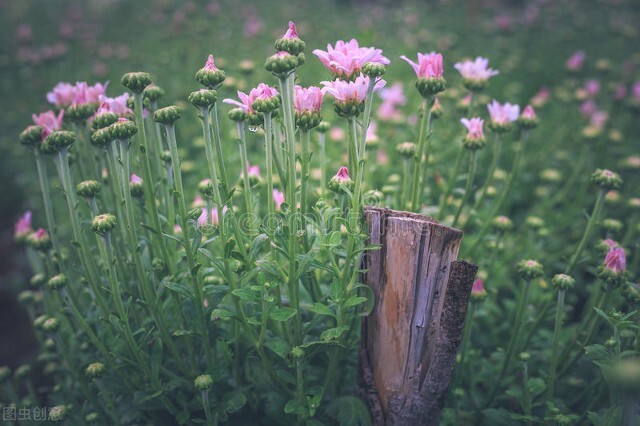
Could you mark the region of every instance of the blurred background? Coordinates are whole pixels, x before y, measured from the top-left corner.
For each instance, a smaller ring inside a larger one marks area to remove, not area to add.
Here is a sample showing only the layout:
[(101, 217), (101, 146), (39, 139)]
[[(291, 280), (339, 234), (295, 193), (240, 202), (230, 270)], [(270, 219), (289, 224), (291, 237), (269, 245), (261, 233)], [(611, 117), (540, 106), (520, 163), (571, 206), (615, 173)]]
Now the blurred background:
[[(491, 80), (488, 97), (525, 106), (543, 87), (555, 88), (566, 75), (566, 61), (576, 50), (583, 50), (589, 61), (584, 72), (602, 80), (602, 92), (612, 92), (619, 83), (629, 87), (640, 78), (637, 67), (640, 62), (638, 26), (640, 1), (490, 1), (468, 0), (415, 1), (308, 1), (272, 0), (268, 1), (74, 0), (0, 0), (0, 365), (17, 366), (36, 349), (26, 314), (15, 300), (18, 293), (27, 287), (29, 275), (22, 247), (13, 243), (13, 225), (23, 210), (33, 210), (35, 227), (45, 224), (32, 154), (18, 143), (18, 133), (32, 122), (31, 115), (50, 109), (45, 96), (59, 81), (109, 82), (108, 96), (121, 95), (120, 77), (127, 71), (148, 71), (166, 92), (160, 106), (178, 103), (188, 112), (177, 129), (186, 161), (184, 165), (187, 180), (192, 186), (202, 178), (201, 148), (195, 110), (185, 101), (189, 93), (199, 87), (193, 77), (211, 52), (216, 56), (216, 64), (229, 75), (219, 98), (235, 97), (235, 89), (247, 90), (263, 81), (273, 84), (274, 80), (263, 68), (265, 58), (273, 53), (273, 41), (285, 32), (289, 19), (296, 22), (300, 36), (307, 44), (307, 62), (301, 73), (302, 85), (315, 84), (330, 77), (311, 51), (341, 39), (357, 38), (361, 45), (380, 47), (392, 62), (385, 77), (389, 87), (400, 81), (407, 100), (396, 105), (403, 123), (415, 116), (418, 96), (413, 87), (414, 75), (412, 69), (397, 57), (404, 54), (414, 59), (416, 52), (440, 51), (445, 55), (445, 75), (451, 88), (447, 94), (450, 110), (461, 96), (461, 79), (452, 65), (459, 60), (481, 56), (489, 58), (491, 67), (500, 70), (500, 76)], [(586, 120), (581, 121), (579, 107), (554, 106), (553, 98), (571, 98), (574, 94), (560, 87), (541, 114), (543, 122), (537, 139), (564, 139), (558, 143), (577, 140)], [(638, 113), (618, 120), (612, 109), (605, 144), (613, 143), (612, 151), (638, 151), (637, 138), (632, 140)], [(377, 126), (377, 136), (382, 146), (411, 140), (414, 128), (382, 120)], [(452, 125), (438, 134), (439, 144), (451, 140), (462, 130)], [(339, 132), (331, 149), (340, 157)], [(547, 153), (538, 151), (536, 159), (545, 163)], [(327, 119), (336, 121), (329, 106), (325, 107)], [(516, 193), (514, 204), (531, 194)], [(379, 175), (374, 185), (384, 185), (385, 174)], [(54, 180), (54, 198), (62, 196)]]

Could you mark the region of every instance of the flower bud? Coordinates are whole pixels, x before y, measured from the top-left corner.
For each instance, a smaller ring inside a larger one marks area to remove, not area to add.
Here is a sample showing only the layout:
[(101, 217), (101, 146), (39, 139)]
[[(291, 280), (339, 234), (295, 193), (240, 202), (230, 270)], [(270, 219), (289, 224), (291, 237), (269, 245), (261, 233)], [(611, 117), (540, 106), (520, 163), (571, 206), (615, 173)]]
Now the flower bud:
[(602, 225), (604, 230), (611, 233), (618, 233), (622, 230), (624, 225), (623, 224), (620, 220), (609, 218), (603, 220)]
[(480, 278), (476, 278), (473, 283), (471, 292), (471, 296), (470, 296), (472, 301), (479, 302), (485, 300), (487, 296), (487, 293), (484, 287), (484, 281)]
[(42, 273), (38, 273), (38, 274), (33, 275), (30, 280), (30, 282), (31, 286), (38, 287), (42, 286), (47, 280), (47, 279), (46, 275)]
[(0, 383), (4, 383), (8, 381), (10, 379), (11, 375), (11, 369), (7, 366), (1, 366), (0, 369)]
[(36, 148), (40, 146), (42, 142), (42, 136), (43, 128), (39, 126), (30, 125), (20, 133), (19, 139), (21, 144), (31, 148)]
[(268, 58), (265, 63), (265, 69), (270, 72), (277, 76), (285, 76), (288, 74), (298, 66), (298, 58), (295, 56), (285, 51), (281, 51), (273, 55)]
[(295, 24), (290, 20), (288, 30), (283, 36), (275, 41), (274, 46), (277, 51), (285, 51), (293, 55), (297, 55), (303, 52), (305, 48), (305, 42), (298, 37), (297, 30)]
[(85, 370), (85, 374), (90, 378), (99, 378), (105, 373), (106, 369), (104, 364), (99, 362), (95, 362), (87, 366)]
[(210, 89), (201, 89), (191, 93), (188, 98), (189, 102), (193, 104), (196, 108), (206, 108), (208, 109), (216, 103), (217, 99), (217, 91)]
[(152, 83), (152, 79), (150, 74), (145, 72), (132, 72), (124, 74), (120, 81), (123, 85), (134, 93), (138, 94), (142, 93), (144, 89)]
[(330, 130), (331, 126), (331, 123), (327, 121), (321, 121), (317, 127), (316, 126), (316, 131), (318, 131), (320, 133), (325, 133)]
[(20, 292), (17, 297), (17, 299), (21, 304), (26, 305), (31, 305), (35, 300), (35, 296), (34, 292), (29, 290), (25, 290), (25, 291)]
[(153, 117), (153, 121), (166, 125), (172, 125), (176, 121), (181, 118), (181, 109), (176, 106), (168, 106), (170, 107), (161, 108), (154, 112)]
[(544, 225), (544, 220), (539, 217), (535, 216), (528, 216), (525, 220), (525, 224), (532, 229), (537, 230), (541, 229)]
[(22, 365), (17, 368), (14, 374), (14, 376), (16, 380), (21, 380), (27, 378), (31, 373), (32, 369), (30, 365)]
[(134, 174), (132, 174), (130, 178), (129, 186), (131, 195), (134, 197), (142, 197), (144, 194), (144, 189), (143, 182), (142, 178)]
[(49, 411), (48, 415), (49, 421), (56, 422), (60, 422), (64, 421), (67, 417), (69, 411), (66, 405), (58, 405), (49, 409)]
[(240, 108), (233, 108), (228, 112), (228, 116), (232, 121), (236, 122), (240, 122), (244, 121), (247, 117), (247, 114)]
[(266, 98), (257, 99), (253, 102), (252, 107), (255, 111), (262, 113), (269, 113), (274, 111), (278, 109), (280, 105), (280, 100), (279, 96), (274, 96)]
[(507, 232), (513, 229), (513, 224), (512, 222), (508, 217), (504, 216), (498, 216), (493, 219), (491, 223), (492, 227), (497, 231), (502, 232)]
[(171, 158), (171, 154), (169, 150), (163, 150), (159, 155), (161, 160), (168, 165), (169, 163), (170, 165), (172, 160)]
[(49, 317), (46, 315), (41, 315), (34, 319), (33, 323), (33, 327), (36, 329), (40, 329), (42, 328), (44, 323)]
[(95, 114), (99, 107), (99, 102), (90, 102), (92, 103), (77, 104), (71, 105), (65, 109), (64, 118), (65, 120), (80, 124), (84, 123), (88, 119)]
[(144, 98), (149, 100), (149, 102), (157, 102), (163, 95), (164, 97), (165, 92), (162, 88), (152, 83), (143, 90), (143, 96)]
[(434, 95), (445, 90), (447, 81), (442, 77), (434, 77), (432, 78), (419, 78), (415, 84), (418, 91), (423, 98), (428, 98)]
[(517, 271), (521, 276), (524, 279), (528, 281), (532, 280), (543, 275), (543, 267), (540, 263), (535, 260), (523, 260), (518, 263), (517, 267)]
[(567, 290), (573, 288), (575, 284), (575, 279), (569, 275), (563, 274), (557, 274), (552, 278), (551, 283), (554, 288), (558, 290)]
[(598, 185), (603, 189), (607, 190), (619, 188), (623, 181), (619, 174), (607, 169), (598, 169), (591, 175), (591, 182)]
[(95, 412), (90, 412), (92, 413), (88, 413), (85, 417), (85, 421), (88, 423), (97, 423), (100, 418), (99, 414)]
[(87, 180), (78, 184), (76, 188), (76, 193), (80, 196), (86, 198), (94, 198), (99, 192), (101, 188), (101, 184), (94, 180)]
[(127, 140), (137, 133), (138, 130), (134, 122), (130, 120), (124, 118), (120, 118), (117, 122), (113, 124), (108, 128), (111, 134), (114, 139), (123, 140)]
[(213, 193), (214, 187), (211, 179), (203, 179), (198, 185), (198, 190), (202, 195), (207, 197), (211, 197)]
[(531, 358), (531, 357), (530, 353), (526, 352), (521, 352), (519, 355), (519, 359), (524, 362), (528, 362)]
[(353, 191), (354, 182), (350, 178), (348, 170), (345, 166), (341, 166), (336, 175), (332, 177), (328, 183), (327, 187), (332, 191), (337, 193), (341, 193), (346, 192), (345, 190)]
[(322, 118), (319, 112), (311, 111), (305, 111), (304, 113), (295, 113), (295, 123), (297, 127), (304, 131), (308, 131), (318, 126), (321, 122)]
[(539, 125), (539, 120), (533, 108), (529, 105), (527, 105), (516, 121), (519, 127), (524, 130), (529, 130), (534, 128)]
[(218, 86), (225, 80), (226, 76), (224, 71), (219, 69), (215, 66), (214, 61), (213, 55), (209, 55), (204, 67), (196, 72), (195, 77), (198, 82), (204, 86), (208, 88), (214, 89)]
[(45, 320), (42, 324), (42, 329), (47, 332), (54, 332), (58, 329), (60, 324), (58, 320), (59, 319), (53, 318), (55, 317), (50, 317)]
[(213, 383), (213, 379), (210, 375), (206, 374), (204, 374), (199, 376), (194, 379), (194, 386), (197, 390), (204, 391), (208, 390), (212, 387)]
[(293, 348), (292, 347), (291, 353), (292, 357), (298, 359), (304, 357), (304, 351), (301, 347), (297, 346)]
[(92, 133), (90, 139), (91, 143), (97, 147), (101, 148), (106, 149), (114, 139), (114, 136), (111, 131), (111, 124), (109, 127), (101, 128), (97, 130)]
[(67, 285), (67, 279), (65, 275), (61, 273), (50, 278), (48, 281), (47, 285), (53, 290), (57, 290), (61, 289)]
[(68, 131), (55, 131), (50, 134), (45, 140), (42, 146), (43, 151), (51, 154), (56, 153), (72, 145), (75, 141), (75, 133)]
[(44, 345), (45, 349), (48, 351), (53, 352), (56, 348), (56, 344), (54, 339), (50, 338), (49, 338), (45, 340)]
[(41, 251), (46, 251), (52, 246), (51, 240), (47, 231), (43, 228), (39, 228), (39, 229), (32, 233), (27, 237), (27, 243), (35, 249)]
[(383, 64), (375, 62), (366, 62), (362, 67), (362, 73), (370, 77), (371, 78), (375, 78), (380, 77), (386, 73), (386, 68)]
[(438, 119), (442, 117), (444, 113), (438, 97), (436, 97), (434, 103), (431, 108), (431, 111), (430, 109), (432, 119)]
[(364, 102), (360, 102), (356, 99), (351, 99), (344, 102), (334, 102), (334, 110), (339, 117), (348, 118), (355, 117), (359, 115), (364, 109)]
[(91, 227), (92, 231), (100, 235), (103, 235), (111, 230), (116, 226), (117, 222), (116, 218), (113, 214), (105, 213), (94, 217), (91, 223)]
[(402, 156), (408, 159), (409, 158), (413, 158), (415, 154), (417, 149), (417, 145), (415, 143), (411, 142), (405, 142), (398, 144), (396, 147), (396, 151)]

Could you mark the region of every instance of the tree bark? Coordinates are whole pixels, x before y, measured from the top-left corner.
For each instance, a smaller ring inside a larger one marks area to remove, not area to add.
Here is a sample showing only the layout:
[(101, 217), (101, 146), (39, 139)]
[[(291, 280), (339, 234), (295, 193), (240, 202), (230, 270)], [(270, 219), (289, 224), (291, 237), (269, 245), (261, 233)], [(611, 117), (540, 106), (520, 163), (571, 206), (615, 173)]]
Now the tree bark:
[(469, 296), (478, 266), (456, 260), (463, 233), (459, 230), (442, 225), (425, 215), (367, 207), (365, 213), (369, 234), (369, 243), (380, 245), (380, 249), (367, 252), (365, 259), (365, 282), (373, 289), (376, 304), (370, 315), (363, 320), (359, 376), (359, 391), (369, 408), (374, 425), (438, 425), (463, 330)]

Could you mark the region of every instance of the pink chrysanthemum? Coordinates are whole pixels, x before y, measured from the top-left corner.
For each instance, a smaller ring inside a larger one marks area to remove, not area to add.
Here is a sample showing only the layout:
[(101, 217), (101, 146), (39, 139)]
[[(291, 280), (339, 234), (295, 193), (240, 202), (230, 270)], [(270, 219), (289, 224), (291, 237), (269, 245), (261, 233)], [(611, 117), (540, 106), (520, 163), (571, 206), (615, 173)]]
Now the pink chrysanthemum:
[(464, 79), (479, 82), (486, 82), (491, 77), (499, 74), (499, 72), (488, 67), (489, 60), (482, 57), (477, 57), (474, 61), (468, 60), (456, 63), (454, 66), (459, 72)]
[(484, 134), (483, 130), (484, 120), (478, 117), (476, 117), (469, 119), (463, 118), (459, 121), (467, 128), (468, 132), (466, 138), (470, 140), (479, 140), (484, 139)]
[(301, 114), (305, 112), (319, 112), (322, 106), (323, 92), (319, 87), (311, 86), (307, 88), (304, 88), (300, 86), (295, 86), (294, 93), (294, 109), (296, 113)]
[[(337, 103), (345, 103), (353, 101), (361, 104), (366, 99), (367, 91), (369, 84), (370, 78), (361, 74), (353, 81), (336, 80), (330, 81), (324, 81), (320, 83), (325, 86), (321, 89), (323, 93), (328, 93), (332, 95)], [(386, 81), (381, 79), (374, 85), (374, 91), (378, 91), (385, 86)]]
[(418, 63), (415, 63), (404, 55), (399, 57), (404, 60), (412, 66), (418, 78), (425, 78), (429, 79), (436, 78), (442, 78), (443, 74), (443, 59), (442, 54), (432, 52), (427, 54), (419, 53), (417, 54), (418, 58)]
[(494, 99), (492, 103), (487, 106), (490, 116), (492, 123), (499, 125), (506, 125), (517, 120), (519, 115), (520, 109), (518, 105), (514, 105), (510, 103), (500, 104)]
[(316, 55), (325, 67), (334, 74), (341, 77), (350, 78), (351, 76), (360, 72), (364, 64), (369, 63), (377, 63), (383, 65), (387, 65), (390, 63), (389, 59), (382, 55), (382, 50), (370, 47), (360, 47), (357, 40), (353, 39), (348, 42), (340, 40), (333, 47), (328, 43), (326, 52), (318, 49), (314, 50), (312, 54)]
[(32, 233), (32, 215), (31, 211), (26, 211), (17, 221), (14, 226), (14, 235), (16, 239), (26, 238), (25, 237)]
[(281, 207), (285, 200), (285, 196), (283, 192), (282, 192), (277, 189), (273, 189), (273, 199), (275, 206), (277, 210), (281, 209)]
[(64, 110), (60, 110), (57, 116), (53, 111), (50, 110), (45, 112), (38, 115), (34, 114), (32, 116), (34, 123), (38, 126), (42, 127), (42, 137), (45, 138), (53, 132), (61, 129), (64, 115)]
[(626, 255), (624, 249), (621, 247), (611, 247), (605, 258), (604, 264), (605, 268), (616, 274), (626, 271)]

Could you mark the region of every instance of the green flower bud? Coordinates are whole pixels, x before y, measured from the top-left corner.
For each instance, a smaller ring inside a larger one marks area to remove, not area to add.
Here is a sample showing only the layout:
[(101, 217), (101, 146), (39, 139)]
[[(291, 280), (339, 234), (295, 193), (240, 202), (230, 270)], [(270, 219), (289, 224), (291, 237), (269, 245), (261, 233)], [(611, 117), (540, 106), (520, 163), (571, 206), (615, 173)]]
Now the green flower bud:
[(67, 285), (67, 279), (65, 275), (61, 273), (54, 276), (49, 279), (47, 285), (53, 290), (57, 290), (61, 289)]
[(291, 353), (292, 357), (298, 359), (304, 357), (304, 351), (301, 347), (297, 346), (293, 348), (292, 347)]
[(65, 420), (68, 415), (68, 408), (64, 405), (58, 405), (49, 409), (49, 420), (53, 422), (60, 422)]
[(38, 273), (38, 274), (33, 275), (30, 280), (30, 284), (35, 287), (39, 287), (43, 285), (47, 280), (47, 279), (46, 275), (42, 273)]
[(213, 383), (213, 379), (210, 375), (206, 374), (204, 374), (199, 376), (194, 379), (194, 386), (197, 390), (201, 391), (205, 391), (210, 389), (212, 387)]
[(14, 374), (15, 379), (17, 380), (21, 380), (27, 378), (31, 373), (32, 369), (30, 365), (20, 365), (16, 370)]
[(334, 102), (334, 111), (341, 117), (345, 118), (349, 118), (357, 116), (364, 110), (364, 102), (361, 103), (354, 99), (346, 102)]
[(40, 146), (42, 142), (42, 134), (43, 128), (39, 126), (30, 125), (20, 133), (19, 139), (21, 144), (31, 148), (36, 148)]
[(347, 168), (343, 166), (339, 170), (336, 175), (332, 177), (329, 181), (327, 185), (328, 189), (336, 193), (344, 193), (346, 189), (352, 192), (354, 188), (354, 183), (351, 179), (348, 172)]
[(45, 140), (42, 146), (43, 151), (51, 154), (56, 153), (70, 146), (75, 142), (75, 133), (68, 131), (55, 131), (50, 134)]
[(298, 61), (298, 67), (299, 67), (305, 64), (306, 60), (306, 58), (305, 54), (301, 52), (296, 55), (296, 57)]
[(169, 164), (170, 164), (172, 160), (171, 158), (171, 154), (169, 150), (165, 150), (160, 153), (160, 158), (164, 163)]
[[(247, 115), (247, 121), (249, 125), (255, 127), (259, 126), (263, 124), (263, 114), (253, 113)], [(272, 116), (275, 116), (276, 111), (272, 111)]]
[(105, 112), (95, 116), (91, 124), (92, 129), (94, 130), (102, 129), (108, 127), (117, 121), (119, 117), (117, 114), (110, 112)]
[(109, 146), (114, 139), (114, 136), (111, 131), (111, 124), (109, 127), (101, 128), (97, 130), (92, 133), (90, 139), (91, 143), (97, 147), (105, 149)]
[(306, 111), (301, 114), (297, 113), (295, 115), (295, 123), (297, 127), (304, 131), (308, 131), (318, 126), (321, 122), (322, 117), (319, 112)]
[(525, 224), (529, 227), (534, 230), (537, 230), (541, 229), (544, 225), (544, 221), (542, 218), (535, 216), (528, 216), (525, 220)]
[(513, 127), (513, 123), (509, 122), (503, 123), (497, 123), (491, 120), (490, 120), (487, 126), (493, 133), (501, 134), (506, 133), (512, 130), (514, 126)]
[(256, 66), (254, 62), (250, 60), (246, 59), (247, 60), (242, 60), (239, 64), (239, 70), (244, 74), (248, 74), (246, 75), (252, 74), (255, 70)]
[(8, 381), (10, 379), (11, 375), (11, 369), (7, 366), (1, 366), (0, 369), (0, 383), (4, 383)]
[(138, 130), (134, 122), (130, 120), (124, 118), (120, 118), (117, 122), (113, 124), (108, 128), (111, 134), (114, 139), (123, 140), (127, 140), (129, 139), (138, 132)]
[(434, 103), (431, 108), (431, 115), (432, 119), (437, 119), (441, 118), (444, 114), (444, 112), (438, 98), (436, 96)]
[(106, 369), (104, 364), (99, 362), (95, 362), (87, 366), (85, 370), (85, 374), (90, 378), (99, 378), (105, 373)]
[(398, 144), (396, 147), (396, 151), (402, 156), (408, 159), (414, 157), (417, 149), (417, 145), (415, 143), (411, 142), (405, 142)]
[(120, 81), (123, 85), (134, 93), (138, 94), (142, 93), (144, 89), (152, 83), (152, 79), (150, 74), (145, 72), (132, 72), (124, 74)]
[(472, 151), (482, 149), (486, 145), (486, 141), (484, 137), (478, 138), (471, 138), (467, 136), (465, 136), (462, 141), (464, 148), (465, 148)]
[(225, 80), (226, 76), (224, 71), (217, 68), (214, 64), (212, 55), (209, 55), (208, 59), (204, 67), (196, 72), (195, 77), (196, 81), (197, 81), (204, 86), (211, 89), (215, 89), (218, 86)]
[(368, 190), (370, 191), (366, 191), (363, 195), (363, 200), (365, 200), (366, 205), (380, 206), (384, 200), (384, 195), (381, 191), (377, 190)]
[(76, 188), (76, 193), (80, 196), (86, 198), (94, 198), (99, 192), (101, 188), (101, 184), (94, 180), (87, 180), (78, 184)]
[(228, 116), (232, 121), (236, 122), (240, 122), (244, 121), (247, 117), (247, 114), (240, 108), (233, 108), (228, 112)]
[(60, 324), (58, 320), (56, 318), (50, 317), (45, 320), (42, 324), (42, 329), (47, 332), (54, 332), (58, 330)]
[(68, 106), (65, 110), (64, 117), (65, 121), (68, 121), (78, 123), (82, 123), (88, 119), (95, 114), (99, 107), (99, 103), (84, 103), (86, 104), (72, 105)]
[(188, 98), (189, 102), (193, 104), (196, 108), (206, 108), (208, 109), (216, 103), (217, 99), (217, 91), (210, 89), (201, 89), (191, 93)]
[(569, 275), (563, 274), (557, 274), (552, 278), (551, 283), (554, 288), (558, 290), (567, 290), (573, 288), (575, 284), (575, 279)]
[(488, 84), (488, 80), (484, 79), (480, 80), (478, 79), (474, 79), (464, 78), (463, 81), (463, 86), (468, 90), (472, 92), (479, 92), (484, 90)]
[(211, 179), (203, 179), (198, 185), (198, 190), (203, 196), (207, 197), (211, 197), (213, 193), (214, 189)]
[(31, 305), (35, 300), (35, 296), (34, 292), (29, 290), (25, 290), (25, 291), (20, 292), (17, 297), (18, 300), (21, 304), (26, 305)]
[(277, 51), (284, 51), (292, 55), (297, 55), (302, 54), (306, 46), (305, 42), (298, 38), (280, 38), (275, 41), (274, 46)]
[(379, 63), (369, 62), (362, 65), (362, 72), (363, 74), (375, 79), (375, 78), (380, 77), (386, 73), (386, 69), (385, 65)]
[(253, 102), (252, 107), (255, 111), (262, 113), (269, 113), (274, 111), (278, 109), (280, 105), (280, 100), (279, 96), (274, 96), (267, 99), (258, 99)]
[(518, 263), (517, 268), (518, 273), (520, 274), (522, 278), (528, 281), (532, 280), (543, 275), (543, 267), (538, 261), (534, 260), (523, 260)]
[(153, 121), (166, 125), (171, 125), (181, 117), (181, 112), (182, 112), (180, 108), (176, 106), (171, 106), (159, 109), (153, 114)]
[(41, 228), (28, 235), (26, 242), (32, 247), (37, 250), (42, 251), (46, 251), (50, 248), (52, 244), (48, 233), (45, 229)]
[(316, 126), (316, 131), (318, 131), (320, 133), (325, 133), (331, 129), (331, 123), (327, 121), (321, 121), (317, 127)]
[(623, 182), (619, 174), (607, 169), (598, 169), (591, 175), (591, 182), (598, 185), (603, 189), (607, 190), (614, 189), (618, 189)]
[(281, 51), (273, 55), (268, 58), (265, 63), (265, 69), (270, 72), (277, 76), (284, 76), (288, 74), (298, 66), (298, 59), (296, 56), (289, 53), (285, 51)]
[(157, 102), (163, 95), (164, 97), (165, 92), (162, 88), (152, 83), (143, 90), (143, 97), (151, 102)]
[(443, 77), (435, 77), (431, 78), (419, 78), (416, 82), (416, 87), (421, 96), (426, 99), (436, 94), (445, 90), (447, 82)]
[(41, 315), (34, 319), (33, 324), (34, 328), (38, 329), (42, 329), (44, 322), (50, 318), (46, 315)]
[(612, 233), (618, 233), (622, 230), (624, 225), (623, 224), (620, 220), (609, 218), (603, 220), (602, 225), (605, 230)]
[(54, 341), (52, 338), (49, 338), (45, 340), (44, 345), (45, 349), (48, 351), (54, 351), (56, 347), (55, 339)]
[(103, 235), (111, 230), (116, 226), (117, 222), (116, 218), (113, 214), (105, 213), (94, 217), (91, 223), (91, 227), (92, 231), (100, 235)]
[(524, 362), (526, 362), (530, 360), (531, 356), (528, 352), (521, 352), (519, 355), (519, 359)]
[(199, 208), (194, 208), (187, 213), (187, 218), (190, 220), (197, 220), (202, 213), (202, 210)]
[(497, 216), (492, 220), (491, 224), (492, 226), (496, 231), (505, 232), (512, 230), (513, 226), (512, 222), (508, 217), (504, 216)]
[(85, 416), (85, 421), (89, 423), (94, 423), (98, 421), (100, 417), (99, 418), (99, 414), (95, 412), (91, 412)]

